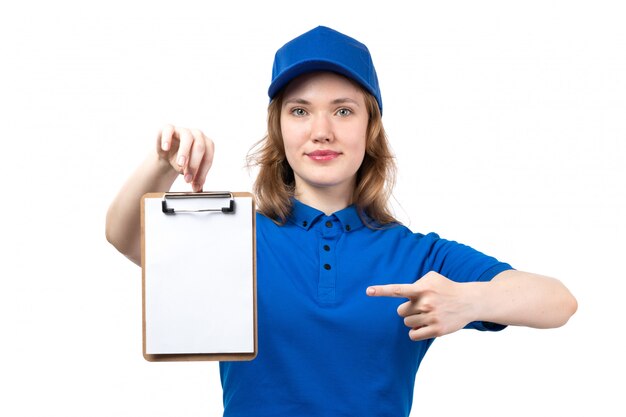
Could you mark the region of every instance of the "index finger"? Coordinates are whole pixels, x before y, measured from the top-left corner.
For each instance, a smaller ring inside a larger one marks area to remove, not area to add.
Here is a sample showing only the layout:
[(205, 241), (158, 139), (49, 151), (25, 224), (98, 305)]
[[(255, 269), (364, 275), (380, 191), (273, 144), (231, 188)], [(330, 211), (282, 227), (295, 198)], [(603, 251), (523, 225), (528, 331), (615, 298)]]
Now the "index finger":
[(159, 146), (162, 151), (167, 152), (171, 147), (172, 138), (175, 129), (173, 125), (168, 124), (163, 127), (160, 132), (159, 137)]
[(390, 284), (384, 285), (371, 286), (367, 288), (366, 293), (369, 296), (382, 296), (391, 297), (410, 298), (416, 296), (417, 294), (413, 284)]

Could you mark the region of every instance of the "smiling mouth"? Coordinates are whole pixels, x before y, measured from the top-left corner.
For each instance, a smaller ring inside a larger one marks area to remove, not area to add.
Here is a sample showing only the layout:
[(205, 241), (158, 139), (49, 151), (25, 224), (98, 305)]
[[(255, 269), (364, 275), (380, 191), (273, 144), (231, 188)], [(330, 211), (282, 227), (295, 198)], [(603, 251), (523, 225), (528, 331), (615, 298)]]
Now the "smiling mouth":
[(327, 150), (318, 150), (307, 154), (305, 155), (316, 161), (328, 161), (336, 158), (341, 155), (341, 153), (333, 151)]

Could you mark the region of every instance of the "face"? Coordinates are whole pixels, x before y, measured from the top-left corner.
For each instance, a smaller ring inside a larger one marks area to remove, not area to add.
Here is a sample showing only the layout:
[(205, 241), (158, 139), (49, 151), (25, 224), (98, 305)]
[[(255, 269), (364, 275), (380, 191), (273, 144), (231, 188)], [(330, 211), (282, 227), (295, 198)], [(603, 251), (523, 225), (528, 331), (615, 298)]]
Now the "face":
[(281, 127), (287, 160), (294, 172), (296, 189), (296, 196), (323, 191), (328, 191), (350, 197), (356, 184), (356, 174), (364, 158), (366, 145), (366, 136), (369, 116), (362, 91), (352, 82), (346, 78), (328, 71), (303, 75), (291, 82), (285, 90), (281, 111)]

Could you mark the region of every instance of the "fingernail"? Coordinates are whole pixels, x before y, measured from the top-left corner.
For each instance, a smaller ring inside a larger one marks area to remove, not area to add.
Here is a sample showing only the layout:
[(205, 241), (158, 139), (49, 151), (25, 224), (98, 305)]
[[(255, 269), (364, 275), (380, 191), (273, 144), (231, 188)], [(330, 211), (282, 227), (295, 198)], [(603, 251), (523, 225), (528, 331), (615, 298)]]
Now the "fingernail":
[(190, 183), (192, 179), (192, 175), (190, 174), (186, 174), (184, 177), (185, 182)]
[(169, 149), (169, 143), (167, 142), (163, 142), (162, 145), (162, 150), (164, 151), (168, 151)]
[(183, 156), (181, 156), (179, 157), (177, 162), (179, 166), (183, 166), (185, 162), (185, 157)]
[(373, 295), (377, 292), (376, 291), (374, 288), (370, 287), (368, 287), (366, 291), (367, 295)]

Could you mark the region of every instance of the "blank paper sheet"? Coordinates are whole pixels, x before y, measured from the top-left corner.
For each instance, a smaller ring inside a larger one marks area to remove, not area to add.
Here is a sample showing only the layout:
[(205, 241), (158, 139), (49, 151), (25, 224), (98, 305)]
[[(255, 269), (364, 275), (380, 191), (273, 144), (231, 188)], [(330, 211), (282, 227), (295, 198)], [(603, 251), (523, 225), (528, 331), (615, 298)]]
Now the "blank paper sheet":
[[(145, 354), (245, 353), (254, 351), (254, 262), (253, 207), (252, 198), (235, 198), (235, 213), (210, 212), (165, 214), (162, 210), (162, 198), (146, 198), (144, 202), (144, 249)], [(228, 206), (230, 198), (192, 198), (167, 201), (168, 205), (180, 209), (193, 209)]]

